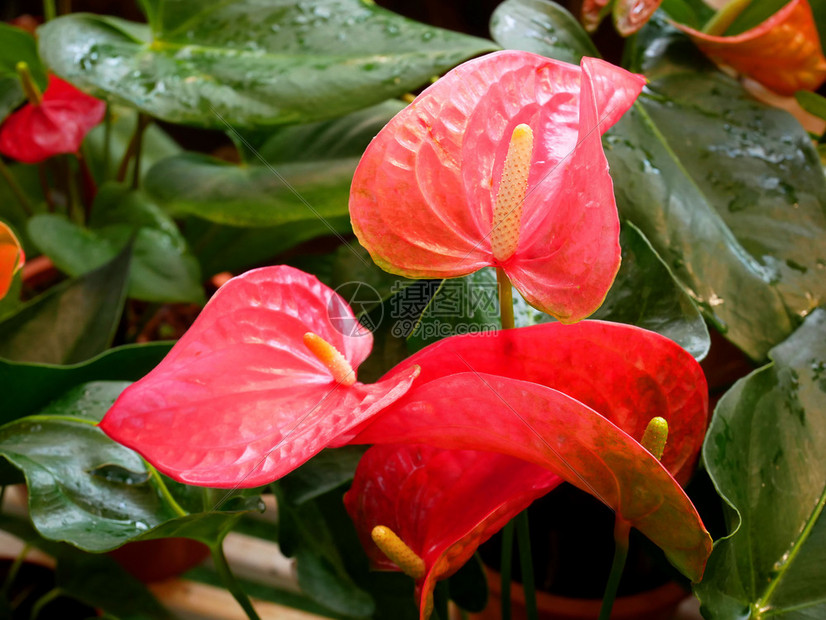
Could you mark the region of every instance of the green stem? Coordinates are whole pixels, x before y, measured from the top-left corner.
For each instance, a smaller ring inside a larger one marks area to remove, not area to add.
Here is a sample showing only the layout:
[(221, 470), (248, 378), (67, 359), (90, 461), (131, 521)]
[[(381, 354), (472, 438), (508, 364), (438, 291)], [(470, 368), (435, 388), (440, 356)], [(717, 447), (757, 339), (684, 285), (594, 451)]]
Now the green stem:
[(501, 620), (511, 620), (511, 570), (513, 550), (514, 523), (512, 519), (502, 530), (502, 543), (500, 569), (501, 585)]
[(116, 177), (116, 180), (121, 183), (125, 181), (127, 175), (129, 164), (135, 154), (139, 144), (142, 140), (142, 135), (145, 128), (149, 121), (148, 117), (142, 113), (138, 113), (135, 129), (132, 135), (119, 165)]
[(50, 213), (54, 213), (56, 209), (54, 198), (51, 193), (51, 189), (48, 180), (47, 164), (42, 162), (38, 166), (38, 176), (44, 199)]
[(260, 619), (251, 602), (232, 572), (227, 562), (222, 547), (223, 539), (211, 547), (212, 557), (216, 572), (224, 585), (233, 596), (245, 612), (250, 620), (260, 620)]
[(6, 181), (15, 197), (25, 212), (27, 216), (32, 216), (34, 212), (33, 206), (18, 183), (13, 174), (6, 164), (0, 158), (0, 173)]
[(70, 14), (72, 10), (71, 5), (71, 0), (59, 0), (59, 13), (62, 15), (66, 15)]
[(146, 465), (151, 477), (154, 479), (163, 498), (176, 514), (180, 517), (184, 517), (190, 514), (182, 508), (174, 498), (168, 488), (160, 474), (152, 465), (147, 462)]
[(36, 106), (41, 104), (42, 100), (42, 93), (33, 78), (27, 63), (22, 61), (16, 64), (16, 70), (23, 90), (30, 104)]
[(30, 548), (30, 544), (26, 543), (16, 558), (11, 566), (4, 582), (0, 588), (0, 598), (7, 599), (12, 586)]
[(71, 155), (64, 155), (60, 157), (60, 167), (67, 198), (67, 213), (70, 219), (74, 220), (78, 223), (82, 223), (84, 217), (75, 177), (72, 173), (72, 169), (70, 159)]
[(112, 119), (111, 105), (108, 102), (105, 109), (104, 124), (104, 134), (103, 157), (102, 167), (103, 171), (102, 178), (104, 181), (109, 179), (109, 172), (111, 161), (111, 149), (112, 127), (113, 120)]
[(54, 588), (38, 599), (32, 607), (30, 615), (30, 620), (36, 620), (39, 616), (45, 606), (63, 594), (60, 588)]
[(730, 0), (727, 4), (720, 9), (702, 28), (703, 33), (713, 36), (723, 36), (731, 25), (750, 4), (752, 0)]
[(520, 565), (522, 576), (522, 581), (525, 600), (526, 620), (538, 620), (538, 616), (537, 607), (530, 537), (528, 515), (527, 511), (524, 510), (514, 518), (519, 549)]
[(43, 0), (43, 4), (44, 20), (47, 22), (53, 20), (57, 16), (55, 5), (55, 0)]
[(629, 547), (630, 523), (617, 516), (615, 520), (614, 534), (615, 544), (615, 552), (610, 574), (606, 587), (602, 605), (599, 617), (599, 620), (609, 620), (627, 557)]
[(82, 183), (83, 193), (84, 219), (86, 224), (90, 221), (93, 203), (97, 193), (97, 185), (93, 175), (88, 165), (87, 159), (81, 149), (76, 154)]
[(500, 310), (501, 321), (503, 329), (510, 329), (515, 327), (513, 307), (512, 285), (508, 277), (502, 268), (498, 267), (496, 269), (499, 294)]
[(134, 189), (138, 189), (140, 180), (141, 161), (143, 138), (144, 131), (149, 121), (146, 115), (139, 113), (139, 123), (143, 127), (137, 135), (137, 139), (135, 148), (133, 174), (132, 187)]

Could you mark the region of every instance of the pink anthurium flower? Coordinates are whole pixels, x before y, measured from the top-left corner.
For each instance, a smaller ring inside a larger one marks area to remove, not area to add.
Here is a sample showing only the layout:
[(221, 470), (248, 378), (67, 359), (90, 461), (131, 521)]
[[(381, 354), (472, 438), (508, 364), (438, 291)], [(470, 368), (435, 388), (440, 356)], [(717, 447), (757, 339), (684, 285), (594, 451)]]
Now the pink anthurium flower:
[(6, 296), (11, 286), (14, 276), (23, 266), (25, 262), (25, 255), (21, 244), (9, 226), (0, 221), (0, 299)]
[(580, 67), (525, 52), (503, 51), (464, 63), (441, 78), (387, 124), (368, 147), (356, 171), (350, 193), (350, 215), (356, 235), (378, 265), (388, 271), (412, 278), (445, 278), (463, 276), (488, 265), (500, 266), (529, 303), (565, 322), (576, 322), (599, 307), (615, 276), (620, 261), (619, 226), (611, 179), (599, 137), (626, 112), (641, 90), (646, 79), (594, 58), (584, 58)]
[(412, 569), (404, 567), (416, 581), (421, 617), (428, 618), (432, 602), (431, 596), (437, 580), (449, 577), (468, 561), (477, 548), (532, 502), (563, 482), (562, 478), (547, 469), (508, 455), (464, 450), (444, 450), (426, 445), (385, 444), (371, 447), (360, 460), (352, 486), (344, 498), (345, 505), (357, 528), (358, 534), (374, 568), (381, 570), (400, 570), (376, 544), (373, 535), (375, 527), (389, 528), (422, 562)]
[[(625, 325), (588, 321), (569, 326), (556, 323), (499, 332), (493, 335), (469, 335), (445, 339), (417, 353), (388, 374), (389, 380), (412, 364), (423, 368), (415, 388), (362, 428), (352, 443), (422, 443), (448, 450), (483, 450), (505, 454), (544, 468), (598, 498), (663, 549), (673, 564), (694, 581), (701, 578), (712, 544), (700, 518), (678, 481), (686, 481), (695, 463), (707, 424), (708, 406), (706, 381), (697, 362), (677, 344), (655, 333)], [(671, 429), (661, 462), (638, 443), (650, 419), (657, 416), (665, 417)], [(461, 543), (456, 531), (437, 531), (444, 516), (430, 515), (431, 522), (418, 515), (416, 523), (429, 523), (428, 540), (438, 540), (441, 551)], [(500, 505), (484, 503), (490, 487), (482, 484), (477, 488), (480, 515)], [(425, 574), (448, 574), (458, 566), (426, 569)], [(426, 506), (412, 511), (429, 509), (428, 493), (422, 491), (417, 499)], [(412, 546), (420, 545), (421, 532), (411, 537)], [(527, 491), (535, 480), (523, 473)], [(378, 489), (375, 483), (358, 482), (368, 489)], [(407, 518), (398, 506), (399, 521)], [(399, 526), (408, 533), (413, 525)]]
[(369, 386), (356, 381), (355, 368), (366, 358), (372, 347), (372, 334), (361, 326), (344, 300), (315, 277), (288, 266), (255, 269), (233, 279), (220, 288), (191, 327), (159, 365), (145, 377), (125, 390), (101, 421), (100, 428), (113, 439), (139, 452), (160, 471), (184, 483), (218, 487), (255, 487), (271, 482), (297, 467), (324, 448), (341, 442), (340, 437), (404, 394), (419, 371), (413, 366), (389, 379)]
[(752, 78), (771, 90), (782, 95), (792, 95), (799, 90), (816, 90), (826, 79), (826, 62), (811, 8), (807, 0), (792, 0), (767, 20), (752, 29), (734, 36), (715, 36), (678, 24), (674, 24), (688, 34), (700, 50), (718, 64), (730, 66), (737, 71)]
[(87, 133), (103, 119), (106, 106), (104, 102), (84, 93), (56, 76), (50, 74), (47, 88), (40, 97), (39, 93), (29, 96), (41, 99), (35, 103), (31, 101), (10, 115), (0, 127), (0, 153), (18, 161), (32, 164), (41, 162), (55, 155), (77, 153)]

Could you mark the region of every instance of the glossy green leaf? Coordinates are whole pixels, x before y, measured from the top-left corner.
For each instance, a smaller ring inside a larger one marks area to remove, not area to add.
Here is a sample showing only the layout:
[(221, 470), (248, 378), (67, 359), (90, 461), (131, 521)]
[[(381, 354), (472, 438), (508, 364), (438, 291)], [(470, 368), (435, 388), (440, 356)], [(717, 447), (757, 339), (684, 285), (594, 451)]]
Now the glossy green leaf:
[(79, 86), (129, 104), (166, 121), (216, 128), (250, 128), (333, 118), (407, 92), (470, 57), (495, 48), (490, 42), (412, 22), (362, 0), (325, 0), (308, 4), (297, 0), (264, 3), (249, 0), (165, 1), (144, 3), (151, 25), (147, 27), (112, 18), (80, 14), (55, 19), (41, 28), (40, 54), (55, 72)]
[[(296, 505), (285, 496), (279, 487), (279, 544), (283, 552), (290, 557), (295, 556), (298, 581), (303, 592), (329, 609), (346, 616), (365, 617), (371, 616), (374, 609), (373, 599), (355, 584), (345, 567), (344, 560), (336, 545), (337, 541), (325, 519), (325, 514), (317, 502), (311, 500)], [(341, 493), (335, 499), (341, 504)]]
[(0, 518), (0, 528), (56, 559), (56, 585), (68, 595), (123, 620), (151, 620), (172, 618), (170, 614), (154, 597), (144, 584), (128, 573), (117, 561), (105, 554), (88, 554), (69, 545), (47, 540), (39, 536), (28, 520), (3, 514)]
[(127, 248), (110, 262), (78, 278), (58, 285), (26, 304), (16, 313), (0, 322), (0, 357), (13, 361), (55, 364), (73, 364), (87, 360), (108, 348), (119, 323), (125, 298), (131, 251)]
[[(0, 428), (0, 454), (23, 471), (28, 485), (30, 515), (39, 532), (49, 539), (66, 541), (85, 550), (98, 552), (115, 548), (131, 540), (171, 537), (187, 537), (214, 545), (245, 511), (258, 508), (257, 499), (236, 497), (228, 504), (192, 492), (182, 485), (174, 485), (175, 499), (171, 499), (169, 484), (147, 467), (138, 454), (114, 442), (99, 430), (97, 423), (128, 383), (99, 381), (75, 386), (36, 414), (9, 423)], [(232, 505), (230, 510), (217, 510), (220, 505)], [(190, 512), (184, 516), (179, 513), (181, 509)]]
[(281, 479), (280, 484), (286, 499), (294, 504), (299, 505), (336, 488), (352, 480), (357, 464), (365, 450), (362, 446), (344, 446), (346, 447), (324, 450), (306, 463)]
[[(693, 302), (678, 284), (642, 234), (632, 225), (626, 224), (621, 231), (622, 261), (619, 273), (603, 304), (590, 318), (636, 325), (662, 334), (677, 342), (698, 359), (704, 358), (710, 345), (709, 335), (703, 319)], [(492, 269), (486, 269), (459, 279), (445, 280), (434, 298), (424, 311), (410, 339), (410, 343), (415, 350), (452, 334), (501, 329), (496, 276)], [(551, 317), (531, 307), (516, 293), (514, 299), (514, 317), (517, 327), (552, 321)]]
[(28, 32), (4, 23), (0, 23), (0, 122), (19, 105), (26, 100), (16, 72), (16, 66), (18, 62), (26, 62), (29, 67), (35, 81), (41, 89), (45, 89), (47, 80), (45, 71), (38, 57), (35, 40)]
[(0, 410), (0, 425), (37, 411), (53, 399), (59, 396), (72, 387), (85, 382), (97, 380), (137, 381), (155, 367), (168, 352), (172, 344), (167, 342), (156, 342), (143, 344), (127, 345), (111, 349), (85, 362), (72, 365), (59, 365), (13, 362), (0, 359), (0, 383), (3, 387), (3, 406)]
[[(783, 340), (826, 293), (826, 215), (826, 183), (815, 152), (802, 128), (786, 113), (752, 101), (735, 82), (711, 68), (685, 38), (656, 18), (638, 34), (631, 58), (634, 70), (641, 70), (652, 80), (638, 102), (603, 139), (621, 214), (639, 228), (707, 317), (734, 343), (755, 359), (761, 359), (774, 344)], [(495, 39), (509, 47), (528, 47), (531, 52), (554, 54), (554, 48), (513, 36), (510, 29), (494, 29)], [(549, 11), (543, 1), (536, 19), (555, 20), (556, 9)], [(526, 0), (510, 0), (498, 8), (503, 13)], [(555, 28), (568, 28), (568, 22), (555, 21)], [(581, 46), (570, 53), (589, 53)]]
[(33, 217), (28, 223), (28, 233), (33, 242), (42, 252), (50, 257), (58, 268), (72, 276), (84, 274), (109, 261), (133, 240), (128, 293), (129, 297), (153, 302), (181, 302), (204, 303), (204, 293), (201, 286), (199, 265), (188, 249), (173, 220), (139, 192), (131, 192), (124, 186), (112, 184), (102, 188), (95, 202), (90, 228), (84, 228), (57, 214), (43, 214)]
[[(201, 155), (185, 154), (164, 160), (152, 168), (146, 179), (146, 188), (151, 197), (174, 216), (192, 215), (220, 224), (238, 227), (272, 227), (299, 221), (325, 220), (348, 217), (349, 187), (359, 158), (371, 139), (401, 107), (397, 102), (388, 102), (335, 120), (276, 130), (257, 152), (245, 154), (250, 164), (239, 166)], [(328, 233), (338, 232), (331, 222), (326, 228)]]
[(729, 536), (717, 543), (709, 561), (704, 580), (696, 587), (706, 618), (778, 618), (793, 620), (822, 618), (826, 612), (826, 517), (822, 514), (826, 498), (826, 322), (826, 312), (817, 309), (789, 339), (770, 352), (771, 363), (738, 382), (719, 402), (704, 445), (704, 461), (719, 493), (730, 503)]

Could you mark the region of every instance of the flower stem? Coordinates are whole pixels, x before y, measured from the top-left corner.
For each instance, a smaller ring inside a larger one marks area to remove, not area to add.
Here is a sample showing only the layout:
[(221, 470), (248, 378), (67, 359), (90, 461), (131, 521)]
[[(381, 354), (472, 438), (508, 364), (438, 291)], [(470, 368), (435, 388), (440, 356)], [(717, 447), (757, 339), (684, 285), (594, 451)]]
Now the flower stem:
[(36, 106), (41, 104), (42, 100), (42, 94), (39, 88), (33, 78), (27, 63), (22, 61), (17, 63), (16, 70), (21, 83), (22, 88), (30, 104)]
[(30, 614), (30, 620), (36, 620), (47, 605), (64, 594), (60, 588), (56, 587), (46, 593), (37, 600), (32, 607)]
[(631, 526), (629, 522), (617, 516), (615, 520), (614, 534), (615, 544), (615, 552), (611, 570), (604, 594), (599, 620), (609, 620), (628, 553), (629, 545), (629, 538)]
[(703, 33), (713, 36), (722, 36), (740, 15), (750, 4), (752, 0), (731, 0), (726, 4), (701, 28)]
[(511, 620), (511, 571), (513, 548), (514, 524), (512, 520), (506, 524), (502, 530), (502, 543), (500, 569), (501, 585), (501, 620)]
[(88, 165), (88, 162), (81, 149), (79, 149), (76, 155), (78, 161), (80, 174), (82, 182), (83, 194), (84, 216), (84, 221), (88, 224), (91, 216), (92, 208), (97, 192), (97, 186), (93, 175)]
[(38, 176), (44, 199), (50, 213), (54, 213), (56, 209), (54, 198), (51, 193), (51, 189), (49, 184), (47, 166), (51, 165), (44, 162), (41, 162), (38, 166)]
[(12, 564), (7, 574), (4, 582), (0, 588), (0, 598), (7, 599), (12, 586), (30, 548), (30, 544), (26, 543)]
[(223, 552), (223, 538), (211, 546), (212, 557), (215, 569), (222, 583), (233, 596), (247, 615), (250, 620), (260, 620), (260, 619), (250, 600), (231, 571)]
[(537, 606), (535, 588), (531, 547), (528, 517), (528, 511), (524, 510), (514, 518), (519, 549), (520, 565), (525, 602), (526, 620), (538, 620)]
[(28, 217), (32, 216), (34, 212), (33, 206), (18, 183), (13, 174), (6, 164), (0, 158), (0, 174), (5, 180)]
[(141, 161), (143, 138), (145, 128), (148, 126), (149, 120), (147, 116), (139, 112), (139, 126), (143, 127), (137, 134), (137, 139), (135, 148), (133, 173), (132, 188), (138, 190), (140, 179)]
[(501, 267), (497, 267), (496, 270), (499, 295), (501, 323), (503, 329), (510, 329), (515, 327), (513, 307), (513, 303), (512, 286), (507, 275)]
[(109, 179), (109, 175), (111, 159), (112, 125), (113, 123), (111, 105), (107, 102), (104, 119), (104, 135), (102, 177), (104, 181)]
[(142, 138), (142, 134), (149, 122), (149, 119), (145, 114), (139, 113), (136, 120), (136, 126), (121, 160), (117, 173), (116, 180), (121, 183), (125, 181), (127, 175), (129, 163), (138, 150)]
[(44, 20), (47, 22), (52, 20), (56, 17), (56, 13), (55, 0), (43, 0), (43, 4)]

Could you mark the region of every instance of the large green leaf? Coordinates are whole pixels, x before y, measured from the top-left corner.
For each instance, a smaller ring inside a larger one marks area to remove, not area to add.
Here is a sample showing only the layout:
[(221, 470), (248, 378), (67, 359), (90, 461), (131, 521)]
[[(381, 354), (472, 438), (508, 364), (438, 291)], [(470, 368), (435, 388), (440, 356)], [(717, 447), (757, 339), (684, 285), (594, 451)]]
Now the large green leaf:
[(15, 361), (54, 364), (70, 364), (82, 362), (104, 351), (110, 344), (120, 320), (125, 297), (131, 250), (127, 248), (109, 263), (76, 279), (60, 284), (23, 306), (19, 311), (0, 322), (0, 357)]
[(470, 57), (495, 48), (491, 42), (418, 24), (361, 0), (323, 0), (311, 3), (294, 0), (184, 0), (143, 3), (151, 25), (146, 27), (112, 18), (81, 14), (62, 17), (43, 26), (40, 32), (40, 54), (53, 70), (77, 85), (129, 104), (163, 120), (209, 127), (256, 127), (333, 118), (407, 92)]
[(695, 589), (703, 604), (706, 618), (782, 618), (788, 620), (804, 620), (826, 617), (826, 517), (822, 514), (826, 498), (826, 312), (817, 309), (791, 337), (769, 353), (773, 362), (738, 382), (719, 402), (702, 451), (707, 469), (718, 490), (732, 507), (729, 516), (730, 536), (718, 542), (710, 558), (704, 579)]
[[(626, 224), (621, 233), (622, 261), (619, 273), (603, 304), (591, 318), (631, 324), (660, 333), (676, 341), (698, 359), (705, 357), (710, 345), (709, 335), (703, 319), (693, 302), (677, 283), (641, 233), (632, 225)], [(408, 321), (417, 323), (409, 341), (412, 347), (416, 349), (447, 336), (459, 333), (492, 331), (501, 328), (496, 275), (492, 269), (485, 269), (460, 279), (445, 280), (421, 316)], [(551, 317), (531, 307), (516, 293), (513, 300), (516, 326), (524, 326), (551, 321)], [(403, 304), (405, 292), (401, 292), (399, 302)]]
[[(640, 229), (706, 315), (734, 343), (755, 359), (762, 358), (773, 345), (783, 340), (826, 293), (826, 220), (823, 212), (826, 187), (817, 157), (803, 129), (786, 113), (751, 101), (739, 85), (710, 67), (685, 38), (656, 18), (638, 35), (632, 55), (635, 70), (643, 70), (652, 81), (637, 103), (606, 136), (604, 141), (621, 214)], [(560, 20), (559, 10), (543, 0), (508, 0), (496, 11), (501, 23), (517, 17), (553, 23), (555, 29), (571, 28), (570, 20)], [(494, 37), (503, 45), (548, 54), (558, 51), (538, 38), (528, 39), (513, 34), (518, 28), (494, 28)], [(591, 53), (585, 46), (570, 50), (567, 55)]]
[(23, 30), (0, 22), (0, 123), (13, 110), (26, 99), (18, 78), (16, 68), (17, 63), (24, 62), (28, 65), (33, 77), (40, 88), (45, 89), (47, 80), (46, 75), (38, 56), (34, 37)]
[[(323, 220), (348, 216), (349, 187), (360, 156), (372, 138), (403, 106), (399, 102), (389, 101), (335, 120), (279, 129), (272, 133), (257, 152), (247, 153), (249, 143), (238, 134), (232, 134), (239, 142), (250, 164), (239, 166), (201, 155), (185, 154), (163, 160), (153, 167), (146, 179), (146, 189), (153, 199), (175, 216), (192, 215), (220, 224), (238, 227), (273, 227), (299, 221)], [(326, 232), (338, 232), (331, 223)]]
[(96, 199), (89, 229), (81, 227), (63, 216), (52, 214), (40, 214), (30, 219), (27, 229), (33, 242), (42, 252), (50, 257), (58, 268), (73, 276), (84, 274), (109, 261), (132, 241), (132, 261), (130, 267), (128, 296), (132, 298), (157, 302), (181, 302), (204, 303), (204, 294), (200, 281), (200, 269), (196, 259), (189, 253), (186, 243), (172, 219), (151, 202), (143, 193), (130, 191), (124, 186), (111, 184), (103, 187)]
[(258, 508), (258, 500), (231, 493), (233, 510), (218, 510), (219, 504), (227, 504), (192, 488), (175, 485), (169, 490), (171, 484), (149, 469), (137, 453), (112, 441), (97, 427), (97, 423), (129, 382), (88, 382), (72, 388), (35, 415), (25, 417), (0, 427), (0, 454), (24, 472), (28, 486), (30, 515), (39, 532), (47, 538), (67, 542), (86, 550), (99, 552), (112, 549), (132, 540), (171, 537), (189, 537), (214, 546), (245, 511)]
[(113, 558), (104, 554), (88, 554), (69, 545), (48, 540), (40, 536), (28, 520), (8, 515), (0, 515), (0, 528), (56, 559), (56, 585), (65, 593), (122, 620), (154, 620), (171, 618), (169, 612), (155, 599), (146, 586), (130, 574)]
[(127, 345), (111, 349), (83, 363), (71, 365), (59, 365), (13, 362), (0, 359), (0, 383), (3, 387), (3, 406), (0, 410), (0, 425), (33, 413), (75, 385), (95, 380), (106, 380), (135, 381), (141, 378), (157, 365), (168, 352), (172, 345), (169, 341), (143, 344)]

